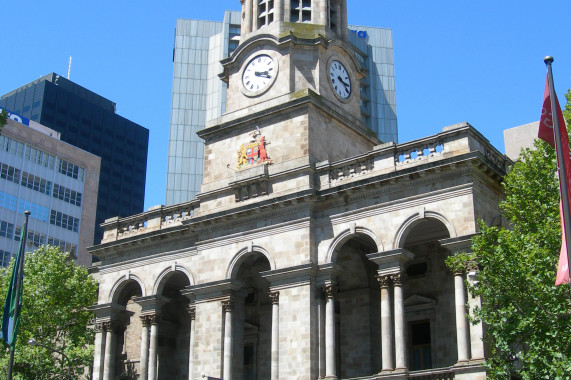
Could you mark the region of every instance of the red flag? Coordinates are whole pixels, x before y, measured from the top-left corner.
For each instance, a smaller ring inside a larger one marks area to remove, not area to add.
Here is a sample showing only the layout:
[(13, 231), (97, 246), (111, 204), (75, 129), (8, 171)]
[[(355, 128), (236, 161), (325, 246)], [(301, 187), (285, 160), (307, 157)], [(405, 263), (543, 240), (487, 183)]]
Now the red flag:
[[(571, 205), (571, 162), (569, 146), (569, 140), (563, 115), (556, 95), (554, 91), (555, 104), (557, 119), (556, 125), (559, 129), (561, 141), (562, 152), (556, 151), (557, 156), (562, 155), (564, 168), (559, 168), (559, 159), (558, 162), (558, 167), (560, 186), (560, 192), (562, 199), (565, 195), (569, 200)], [(554, 124), (549, 84), (549, 72), (548, 74), (545, 87), (543, 105), (538, 134), (539, 137), (555, 148)], [(562, 243), (557, 274), (556, 281), (556, 285), (570, 282), (568, 264), (568, 258), (566, 236), (566, 228), (571, 228), (571, 226), (566, 226), (564, 220), (562, 204), (560, 202), (560, 212), (562, 235)], [(567, 194), (563, 194), (563, 190), (561, 186), (561, 182), (564, 177), (567, 181)], [(561, 172), (564, 171), (565, 175)]]
[(570, 282), (568, 263), (567, 247), (565, 233), (563, 227), (564, 223), (563, 218), (562, 206), (560, 201), (560, 211), (562, 231), (562, 243), (559, 260), (558, 268), (557, 272), (555, 286)]

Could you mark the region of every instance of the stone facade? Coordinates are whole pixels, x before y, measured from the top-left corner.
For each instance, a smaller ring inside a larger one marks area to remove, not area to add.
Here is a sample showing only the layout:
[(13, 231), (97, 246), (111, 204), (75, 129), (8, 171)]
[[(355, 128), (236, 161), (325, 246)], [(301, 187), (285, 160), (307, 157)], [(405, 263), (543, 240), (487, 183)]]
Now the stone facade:
[[(199, 379), (206, 376), (221, 379), (405, 379), (409, 378), (474, 379), (485, 378), (482, 327), (468, 325), (466, 304), (480, 301), (466, 298), (465, 273), (449, 273), (443, 261), (450, 255), (470, 248), (470, 239), (477, 231), (477, 219), (491, 223), (497, 220), (502, 193), (500, 183), (510, 161), (467, 123), (447, 127), (436, 135), (404, 144), (381, 144), (360, 125), (357, 105), (359, 68), (353, 65), (342, 36), (336, 36), (329, 25), (312, 27), (326, 32), (317, 36), (306, 33), (311, 27), (291, 27), (286, 41), (273, 33), (292, 1), (257, 2), (243, 1), (246, 17), (255, 5), (274, 4), (277, 25), (247, 29), (245, 39), (224, 65), (223, 79), (229, 81), (229, 112), (212, 122), (199, 134), (205, 141), (205, 176), (201, 194), (196, 201), (152, 209), (136, 216), (106, 220), (103, 242), (89, 250), (101, 260), (92, 270), (99, 283), (99, 303), (93, 307), (99, 324), (119, 327), (100, 330), (97, 335), (93, 379)], [(242, 72), (253, 56), (278, 51), (283, 85), (276, 79), (265, 92), (250, 96), (240, 90)], [(346, 65), (355, 89), (345, 101), (332, 93), (327, 74), (330, 57), (336, 57)], [(296, 70), (303, 62), (297, 51), (305, 50), (312, 67)], [(303, 1), (316, 13), (325, 1)], [(346, 10), (345, 0), (329, 3)], [(243, 144), (249, 159), (237, 154)]]
[[(458, 284), (443, 262), (453, 252), (469, 249), (469, 239), (476, 231), (478, 217), (491, 224), (499, 214), (497, 203), (502, 197), (499, 181), (509, 161), (468, 124), (446, 128), (441, 134), (407, 144), (379, 146), (363, 155), (335, 162), (321, 162), (311, 166), (310, 187), (279, 197), (270, 194), (256, 198), (249, 205), (203, 211), (199, 201), (154, 210), (127, 218), (108, 220), (103, 243), (90, 251), (103, 260), (92, 269), (100, 284), (99, 305), (95, 306), (99, 321), (119, 321), (127, 327), (123, 356), (116, 355), (116, 370), (126, 358), (139, 369), (141, 340), (138, 314), (161, 314), (156, 351), (159, 378), (199, 378), (203, 375), (224, 378), (244, 378), (244, 347), (253, 346), (256, 378), (290, 379), (347, 378), (404, 378), (419, 365), (464, 377), (486, 376), (480, 364), (483, 358), (482, 331), (463, 322), (458, 332), (457, 316), (466, 314), (463, 276)], [(413, 362), (412, 325), (423, 322), (428, 336), (424, 360)], [(189, 304), (195, 309), (194, 321), (184, 312)], [(277, 312), (269, 293), (278, 291)], [(273, 313), (278, 312), (277, 331), (273, 331)], [(268, 376), (275, 361), (276, 375)], [(140, 305), (141, 312), (134, 308), (132, 301)], [(234, 308), (225, 306), (230, 300)]]

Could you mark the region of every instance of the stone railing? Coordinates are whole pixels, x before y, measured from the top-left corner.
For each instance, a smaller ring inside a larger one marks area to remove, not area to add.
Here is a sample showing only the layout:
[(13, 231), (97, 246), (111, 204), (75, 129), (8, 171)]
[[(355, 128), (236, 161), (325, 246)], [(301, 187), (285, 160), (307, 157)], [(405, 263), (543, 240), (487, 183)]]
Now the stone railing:
[(199, 206), (197, 199), (192, 201), (171, 206), (158, 206), (150, 208), (149, 211), (131, 216), (122, 218), (116, 217), (108, 219), (102, 224), (104, 232), (102, 243), (123, 239), (133, 236), (149, 232), (179, 225), (185, 220), (191, 219)]
[(316, 166), (320, 189), (325, 189), (371, 175), (376, 175), (393, 172), (419, 165), (449, 158), (472, 152), (479, 152), (486, 158), (505, 172), (510, 161), (506, 157), (491, 145), (487, 139), (467, 123), (463, 123), (445, 127), (442, 132), (435, 135), (401, 144), (387, 143), (378, 146), (368, 153), (331, 163), (328, 161), (320, 162)]

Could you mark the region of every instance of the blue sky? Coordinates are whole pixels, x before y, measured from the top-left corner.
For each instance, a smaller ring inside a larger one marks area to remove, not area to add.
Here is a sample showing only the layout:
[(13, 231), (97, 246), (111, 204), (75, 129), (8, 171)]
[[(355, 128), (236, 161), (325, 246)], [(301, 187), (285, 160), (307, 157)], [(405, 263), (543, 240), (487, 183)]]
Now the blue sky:
[[(538, 120), (542, 101), (546, 69), (543, 59), (547, 54), (555, 57), (553, 66), (556, 88), (561, 104), (565, 103), (564, 94), (571, 86), (571, 44), (569, 40), (571, 0), (540, 1), (534, 0), (460, 1), (456, 0), (424, 1), (417, 0), (383, 1), (348, 0), (348, 17), (351, 24), (391, 28), (393, 32), (399, 141), (403, 142), (437, 133), (445, 126), (466, 121), (472, 124), (503, 152), (503, 130)], [(145, 208), (164, 203), (172, 81), (172, 53), (176, 18), (221, 20), (225, 9), (240, 10), (240, 0), (221, 0), (206, 2), (196, 0), (140, 1), (128, 0), (68, 1), (6, 0), (3, 5), (0, 95), (51, 72), (67, 75), (69, 55), (72, 55), (71, 80), (115, 102), (119, 114), (148, 128), (150, 136)]]

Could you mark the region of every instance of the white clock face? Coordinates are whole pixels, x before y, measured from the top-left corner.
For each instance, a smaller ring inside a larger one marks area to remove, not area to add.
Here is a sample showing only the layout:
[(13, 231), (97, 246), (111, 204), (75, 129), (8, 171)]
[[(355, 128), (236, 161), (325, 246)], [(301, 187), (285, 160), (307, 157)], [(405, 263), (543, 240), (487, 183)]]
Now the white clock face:
[(277, 73), (276, 64), (274, 60), (268, 55), (263, 54), (255, 57), (249, 62), (243, 72), (242, 79), (242, 83), (245, 89), (250, 92), (257, 93), (266, 89), (272, 84)]
[(346, 67), (340, 62), (336, 60), (331, 62), (329, 69), (329, 78), (332, 86), (334, 90), (342, 99), (346, 99), (350, 96), (351, 92), (351, 82)]

